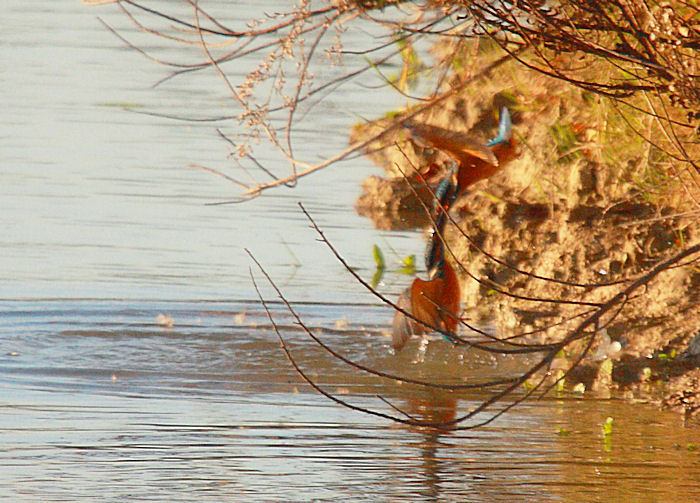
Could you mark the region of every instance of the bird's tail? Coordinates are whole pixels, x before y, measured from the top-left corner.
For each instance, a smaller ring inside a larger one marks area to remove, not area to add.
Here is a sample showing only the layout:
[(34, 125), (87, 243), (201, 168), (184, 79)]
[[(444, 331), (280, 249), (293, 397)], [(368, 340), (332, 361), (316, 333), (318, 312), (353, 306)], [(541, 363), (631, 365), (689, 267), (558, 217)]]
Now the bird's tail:
[(498, 135), (487, 143), (489, 147), (493, 146), (510, 141), (512, 134), (512, 123), (510, 115), (508, 108), (504, 106), (501, 110), (500, 117), (500, 121), (499, 126)]

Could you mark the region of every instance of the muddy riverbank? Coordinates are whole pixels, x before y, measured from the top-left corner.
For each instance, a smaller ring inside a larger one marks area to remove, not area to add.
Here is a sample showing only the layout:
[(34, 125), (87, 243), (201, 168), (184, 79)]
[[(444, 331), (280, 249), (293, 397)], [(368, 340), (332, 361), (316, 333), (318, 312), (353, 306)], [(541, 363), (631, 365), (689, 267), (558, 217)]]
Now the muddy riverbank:
[[(641, 119), (627, 115), (624, 119), (604, 100), (538, 76), (527, 75), (508, 63), (498, 73), (498, 82), (490, 75), (418, 117), (427, 123), (458, 131), (470, 131), (479, 139), (494, 134), (499, 107), (510, 107), (520, 155), (496, 175), (475, 185), (455, 203), (445, 236), (462, 281), (462, 302), (467, 320), (494, 324), (503, 338), (523, 333), (521, 340), (543, 343), (562, 339), (594, 305), (604, 303), (664, 259), (698, 241), (700, 228), (692, 202), (698, 198), (698, 185), (683, 176), (672, 177), (673, 161), (635, 134), (626, 124)], [(620, 394), (632, 400), (650, 401), (693, 417), (700, 409), (700, 379), (698, 337), (700, 330), (700, 269), (697, 262), (685, 262), (660, 274), (645, 287), (634, 292), (616, 312), (606, 317), (590, 352), (567, 378), (567, 385), (598, 394)], [(450, 160), (444, 153), (417, 145), (400, 127), (389, 137), (370, 147), (370, 157), (387, 171), (385, 177), (373, 176), (366, 179), (355, 209), (381, 229), (430, 228), (424, 205), (431, 205), (431, 193), (409, 184), (405, 177), (428, 166), (442, 167)], [(359, 140), (391, 125), (395, 115), (355, 127), (351, 139)], [(582, 340), (563, 355), (563, 369), (585, 350)], [(601, 344), (615, 348), (607, 354)]]

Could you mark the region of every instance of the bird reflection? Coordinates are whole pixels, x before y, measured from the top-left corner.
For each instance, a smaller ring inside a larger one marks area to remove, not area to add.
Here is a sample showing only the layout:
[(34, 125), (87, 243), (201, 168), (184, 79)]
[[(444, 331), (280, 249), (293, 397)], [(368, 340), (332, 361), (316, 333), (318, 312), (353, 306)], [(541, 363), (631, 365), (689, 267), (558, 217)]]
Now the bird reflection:
[(411, 427), (422, 434), (422, 439), (418, 445), (420, 464), (415, 468), (419, 468), (422, 474), (422, 486), (417, 490), (429, 501), (441, 501), (443, 479), (448, 474), (450, 462), (446, 460), (445, 453), (441, 454), (441, 450), (449, 449), (450, 443), (443, 440), (444, 435), (448, 434), (450, 426), (457, 414), (458, 401), (454, 394), (437, 390), (432, 390), (424, 394), (410, 396), (407, 402), (407, 412), (420, 421), (427, 424), (445, 425), (445, 427)]

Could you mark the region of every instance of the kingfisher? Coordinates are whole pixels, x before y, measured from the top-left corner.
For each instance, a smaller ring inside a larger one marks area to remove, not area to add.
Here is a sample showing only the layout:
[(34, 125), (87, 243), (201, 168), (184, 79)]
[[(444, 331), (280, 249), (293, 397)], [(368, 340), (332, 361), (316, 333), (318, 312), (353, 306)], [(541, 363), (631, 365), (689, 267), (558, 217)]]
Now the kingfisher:
[(459, 316), (461, 291), (457, 276), (451, 264), (445, 260), (443, 234), (448, 212), (455, 199), (471, 185), (494, 174), (516, 156), (516, 142), (512, 134), (512, 121), (507, 107), (501, 107), (498, 134), (488, 142), (484, 142), (467, 133), (454, 132), (443, 128), (409, 120), (403, 124), (416, 139), (448, 154), (452, 159), (448, 173), (444, 175), (434, 165), (430, 166), (427, 173), (417, 175), (428, 184), (425, 190), (435, 186), (433, 215), (434, 227), (426, 252), (425, 258), (428, 280), (414, 279), (410, 287), (403, 291), (396, 305), (412, 315), (414, 320), (399, 311), (395, 312), (392, 327), (392, 346), (396, 351), (400, 350), (413, 335), (421, 335), (434, 329), (453, 334), (459, 324)]
[(457, 276), (452, 266), (446, 261), (442, 236), (449, 209), (457, 194), (456, 186), (452, 181), (452, 172), (440, 182), (435, 192), (434, 218), (435, 224), (425, 255), (425, 259), (429, 280), (415, 278), (410, 286), (400, 296), (396, 305), (413, 315), (417, 321), (396, 310), (394, 316), (392, 330), (392, 346), (396, 351), (400, 350), (413, 335), (421, 335), (435, 328), (450, 333), (454, 332), (459, 322), (459, 316), (461, 291)]
[[(444, 128), (408, 120), (403, 124), (411, 133), (413, 137), (433, 148), (443, 151), (449, 155), (458, 166), (457, 175), (456, 192), (458, 196), (471, 185), (496, 173), (515, 157), (517, 142), (512, 134), (512, 121), (507, 107), (502, 107), (500, 114), (499, 129), (496, 137), (485, 143), (471, 134), (451, 131)], [(421, 175), (430, 185), (435, 175), (434, 169), (425, 175)]]

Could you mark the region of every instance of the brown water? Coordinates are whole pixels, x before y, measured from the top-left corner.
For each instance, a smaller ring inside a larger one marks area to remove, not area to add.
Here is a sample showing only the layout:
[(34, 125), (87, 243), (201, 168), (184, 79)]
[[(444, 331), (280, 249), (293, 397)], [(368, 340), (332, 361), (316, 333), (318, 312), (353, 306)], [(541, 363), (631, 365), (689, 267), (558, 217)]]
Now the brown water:
[[(556, 398), (525, 404), (488, 426), (474, 431), (445, 433), (402, 427), (334, 405), (305, 387), (284, 359), (271, 326), (256, 303), (198, 302), (141, 303), (110, 301), (12, 302), (1, 305), (0, 368), (0, 493), (25, 500), (158, 501), (188, 500), (277, 501), (325, 500), (386, 501), (693, 501), (700, 493), (700, 458), (697, 428), (684, 428), (677, 416), (622, 402)], [(386, 309), (369, 306), (313, 305), (298, 306), (324, 341), (365, 364), (395, 372), (472, 379), (501, 374), (510, 363), (475, 359), (467, 354), (459, 364), (445, 365), (452, 352), (444, 341), (431, 342), (424, 354), (413, 343), (399, 356), (392, 355), (379, 331), (386, 327)], [(297, 358), (322, 386), (353, 403), (391, 412), (374, 397), (379, 393), (399, 407), (425, 418), (444, 418), (475, 405), (484, 396), (432, 393), (369, 379), (328, 358), (294, 326), (279, 305), (272, 308)], [(613, 435), (605, 440), (601, 426), (608, 416), (614, 417)], [(334, 328), (336, 319), (364, 320), (341, 330)], [(173, 320), (173, 328), (159, 326), (156, 315), (165, 313)]]
[[(192, 162), (227, 169), (226, 148), (212, 129), (222, 124), (180, 122), (134, 113), (133, 109), (177, 113), (217, 113), (229, 102), (216, 79), (174, 80), (154, 90), (149, 87), (166, 73), (123, 47), (94, 17), (99, 14), (117, 25), (122, 17), (71, 2), (26, 2), (10, 0), (4, 6), (0, 56), (3, 119), (0, 130), (0, 499), (10, 501), (516, 501), (700, 501), (700, 430), (682, 426), (680, 418), (643, 405), (565, 397), (529, 402), (480, 430), (444, 433), (405, 427), (338, 406), (310, 390), (290, 368), (252, 286), (244, 246), (252, 250), (295, 303), (302, 316), (330, 345), (367, 366), (415, 376), (467, 381), (514, 372), (520, 363), (511, 359), (492, 360), (454, 351), (442, 340), (431, 342), (423, 353), (414, 342), (396, 357), (383, 336), (392, 314), (359, 288), (320, 244), (295, 205), (302, 199), (349, 261), (369, 280), (373, 274), (372, 244), (400, 254), (421, 253), (423, 244), (417, 233), (380, 233), (351, 210), (361, 179), (374, 170), (363, 160), (328, 170), (291, 191), (281, 190), (244, 205), (204, 206), (236, 195), (234, 186), (187, 166)], [(486, 395), (433, 393), (364, 376), (325, 355), (294, 323), (281, 304), (270, 306), (300, 364), (325, 388), (353, 404), (392, 412), (376, 395), (422, 418), (446, 418), (475, 406)], [(345, 146), (347, 129), (360, 116), (370, 117), (396, 104), (392, 93), (368, 92), (367, 81), (324, 100), (317, 130), (305, 131), (300, 147), (315, 156)], [(394, 296), (410, 281), (408, 276), (387, 273), (379, 289)], [(605, 439), (601, 424), (613, 416), (613, 435)], [(255, 4), (230, 13), (247, 20)], [(275, 301), (275, 293), (263, 287), (265, 298)], [(359, 31), (349, 39), (359, 41), (367, 32)]]

